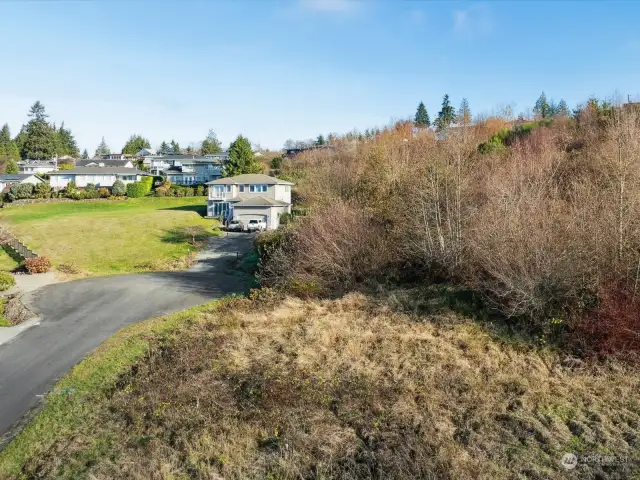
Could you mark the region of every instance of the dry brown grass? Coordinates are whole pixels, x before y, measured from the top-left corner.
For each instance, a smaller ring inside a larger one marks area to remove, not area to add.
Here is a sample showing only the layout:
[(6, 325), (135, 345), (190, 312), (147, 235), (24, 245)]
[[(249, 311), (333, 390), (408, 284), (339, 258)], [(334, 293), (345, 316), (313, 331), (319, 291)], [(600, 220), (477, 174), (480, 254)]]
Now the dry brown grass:
[[(465, 320), (450, 314), (437, 319), (409, 316), (396, 310), (393, 297), (383, 303), (356, 293), (339, 300), (311, 301), (265, 297), (271, 306), (256, 309), (256, 302), (238, 299), (204, 311), (176, 334), (154, 343), (150, 355), (137, 363), (109, 394), (86, 410), (92, 412), (84, 427), (71, 432), (45, 452), (30, 460), (23, 471), (30, 478), (169, 479), (174, 478), (228, 479), (314, 479), (631, 478), (640, 459), (640, 409), (637, 398), (640, 382), (637, 371), (612, 363), (593, 368), (564, 360), (553, 354), (502, 343)], [(576, 470), (564, 471), (559, 462), (564, 452), (612, 454), (627, 462), (602, 467), (580, 462)]]

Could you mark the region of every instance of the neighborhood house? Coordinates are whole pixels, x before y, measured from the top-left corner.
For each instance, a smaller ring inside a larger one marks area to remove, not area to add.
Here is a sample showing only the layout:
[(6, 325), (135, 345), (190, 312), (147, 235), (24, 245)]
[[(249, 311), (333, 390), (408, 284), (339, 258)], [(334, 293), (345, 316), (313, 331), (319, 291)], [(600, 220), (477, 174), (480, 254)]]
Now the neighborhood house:
[(18, 167), (21, 173), (30, 174), (42, 174), (51, 172), (57, 170), (58, 166), (56, 160), (32, 160), (26, 159), (18, 162)]
[(222, 167), (229, 155), (225, 153), (204, 156), (188, 155), (178, 155), (146, 156), (143, 161), (143, 165), (148, 168), (153, 174), (164, 174), (172, 184), (187, 186), (186, 185), (202, 184), (221, 177), (222, 173)]
[(41, 183), (43, 183), (43, 179), (38, 176), (34, 174), (4, 174), (0, 176), (0, 192), (3, 192), (14, 184), (19, 184), (28, 183), (34, 185)]
[(244, 174), (233, 177), (221, 178), (208, 183), (207, 217), (221, 218), (225, 220), (238, 219), (246, 225), (250, 220), (263, 220), (266, 224), (266, 228), (270, 230), (278, 228), (280, 221), (280, 216), (284, 213), (291, 213), (291, 187), (295, 184), (262, 174)]
[(149, 174), (133, 168), (123, 167), (77, 167), (69, 170), (54, 172), (50, 173), (50, 183), (52, 188), (57, 189), (65, 188), (69, 182), (74, 182), (78, 188), (85, 188), (87, 184), (93, 184), (97, 187), (102, 187), (111, 188), (117, 179), (126, 184), (138, 181), (144, 176)]

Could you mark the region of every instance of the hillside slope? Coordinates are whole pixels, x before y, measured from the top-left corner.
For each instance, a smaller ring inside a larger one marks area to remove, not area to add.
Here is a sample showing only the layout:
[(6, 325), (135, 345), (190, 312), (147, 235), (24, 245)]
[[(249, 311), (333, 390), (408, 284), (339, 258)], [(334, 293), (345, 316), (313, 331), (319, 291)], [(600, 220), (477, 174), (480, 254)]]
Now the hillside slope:
[[(102, 375), (96, 383), (86, 382), (91, 356), (63, 382), (73, 408), (46, 427), (53, 435), (46, 440), (32, 432), (0, 454), (0, 476), (20, 473), (27, 478), (137, 478), (279, 479), (548, 478), (631, 478), (638, 473), (640, 412), (637, 394), (640, 389), (640, 374), (615, 362), (592, 367), (560, 357), (556, 353), (502, 340), (455, 314), (424, 316), (402, 312), (402, 291), (381, 300), (354, 293), (337, 300), (274, 299), (268, 292), (252, 300), (236, 299), (186, 312), (162, 333), (150, 333), (148, 328), (120, 338), (97, 353), (103, 361), (116, 348), (119, 377)], [(559, 462), (567, 451), (583, 455), (616, 455), (603, 466), (588, 458), (569, 471)], [(125, 345), (139, 345), (144, 338), (144, 355), (130, 356), (122, 352)], [(14, 463), (19, 454), (27, 456), (24, 466)]]

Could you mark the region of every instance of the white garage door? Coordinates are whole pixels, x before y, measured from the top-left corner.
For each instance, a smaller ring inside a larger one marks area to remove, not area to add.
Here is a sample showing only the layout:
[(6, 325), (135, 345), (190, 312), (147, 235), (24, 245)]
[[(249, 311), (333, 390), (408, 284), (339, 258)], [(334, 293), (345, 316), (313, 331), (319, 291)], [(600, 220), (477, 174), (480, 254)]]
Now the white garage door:
[(248, 224), (249, 220), (261, 220), (265, 222), (266, 224), (267, 220), (267, 215), (253, 214), (241, 214), (236, 217), (239, 219), (243, 222), (244, 226)]

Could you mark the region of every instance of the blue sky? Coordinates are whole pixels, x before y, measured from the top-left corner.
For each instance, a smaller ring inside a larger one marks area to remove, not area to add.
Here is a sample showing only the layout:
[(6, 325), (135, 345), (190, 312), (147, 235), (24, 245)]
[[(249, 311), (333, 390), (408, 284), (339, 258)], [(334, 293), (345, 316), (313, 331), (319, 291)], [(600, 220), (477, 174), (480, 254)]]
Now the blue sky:
[(263, 147), (280, 148), (287, 138), (304, 139), (323, 134), (385, 125), (393, 120), (412, 116), (419, 101), (424, 101), (433, 118), (445, 92), (456, 106), (467, 96), (473, 113), (489, 113), (500, 105), (514, 104), (516, 113), (531, 107), (542, 90), (557, 101), (563, 97), (571, 107), (591, 96), (640, 95), (640, 2), (453, 2), (321, 0), (261, 1), (49, 1), (45, 2), (0, 0), (0, 36), (4, 68), (0, 75), (0, 123), (8, 121), (14, 135), (26, 120), (29, 106), (36, 100), (43, 101), (52, 121), (64, 121), (74, 133), (81, 149), (94, 150), (103, 135), (113, 151), (119, 151), (131, 132), (148, 136), (155, 148), (162, 140), (176, 139), (182, 146), (201, 140), (212, 127), (226, 146), (240, 132)]

